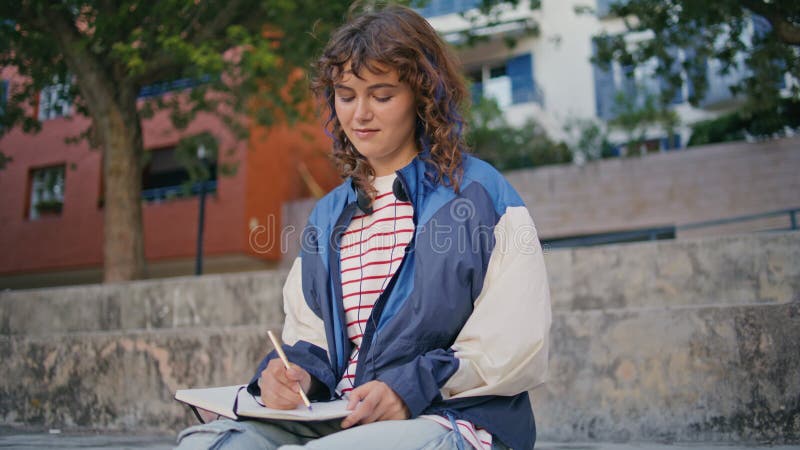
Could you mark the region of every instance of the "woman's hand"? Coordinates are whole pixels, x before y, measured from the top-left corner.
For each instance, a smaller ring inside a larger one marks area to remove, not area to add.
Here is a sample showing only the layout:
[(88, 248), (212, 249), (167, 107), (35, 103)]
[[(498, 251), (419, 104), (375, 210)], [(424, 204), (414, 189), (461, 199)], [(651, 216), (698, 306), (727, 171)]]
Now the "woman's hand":
[(348, 428), (357, 424), (364, 424), (386, 420), (400, 420), (407, 419), (410, 415), (409, 411), (403, 400), (385, 383), (375, 380), (361, 385), (350, 392), (347, 410), (354, 410), (342, 421), (341, 428)]
[(267, 407), (277, 409), (293, 409), (300, 405), (303, 405), (303, 401), (298, 391), (298, 381), (305, 393), (308, 393), (311, 387), (312, 381), (310, 374), (300, 367), (290, 363), (290, 368), (286, 369), (282, 362), (277, 357), (268, 362), (267, 366), (261, 373), (260, 379), (261, 397), (263, 402)]

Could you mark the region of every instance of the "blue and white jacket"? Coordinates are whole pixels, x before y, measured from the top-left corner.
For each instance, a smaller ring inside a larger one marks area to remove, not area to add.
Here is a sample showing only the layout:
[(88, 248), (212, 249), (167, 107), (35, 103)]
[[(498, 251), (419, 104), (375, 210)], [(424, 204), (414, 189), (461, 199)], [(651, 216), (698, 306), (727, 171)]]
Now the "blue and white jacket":
[[(415, 230), (401, 264), (376, 303), (366, 327), (354, 382), (358, 386), (372, 380), (382, 380), (404, 400), (413, 419), (421, 414), (451, 415), (487, 429), (504, 444), (515, 449), (532, 449), (537, 434), (528, 391), (546, 381), (549, 333), (551, 321), (550, 295), (542, 251), (531, 216), (513, 187), (489, 164), (465, 154), (464, 172), (459, 195), (451, 188), (432, 182), (433, 167), (418, 157), (396, 173), (413, 205)], [(302, 235), (302, 248), (289, 273), (283, 292), (286, 318), (282, 336), (287, 357), (328, 387), (315, 396), (320, 401), (332, 398), (352, 350), (344, 324), (339, 247), (340, 238), (358, 209), (356, 192), (350, 178), (317, 202)], [(274, 351), (263, 360), (247, 389), (258, 396), (258, 376), (275, 355)]]

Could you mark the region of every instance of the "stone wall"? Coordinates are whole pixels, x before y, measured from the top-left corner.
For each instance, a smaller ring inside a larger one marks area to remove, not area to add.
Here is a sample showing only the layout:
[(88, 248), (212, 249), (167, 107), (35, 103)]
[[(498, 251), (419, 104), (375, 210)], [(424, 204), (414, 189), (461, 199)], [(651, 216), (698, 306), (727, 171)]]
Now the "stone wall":
[[(800, 442), (800, 283), (800, 233), (776, 233), (693, 240), (651, 242), (547, 252), (545, 256), (551, 285), (553, 310), (550, 381), (533, 394), (540, 438), (549, 440), (718, 441)], [(177, 388), (247, 383), (259, 359), (270, 349), (265, 330), (279, 328), (283, 319), (280, 302), (284, 271), (157, 280), (120, 284), (0, 293), (0, 424), (46, 428), (173, 431), (195, 422), (191, 412), (171, 398)]]
[[(542, 238), (549, 238), (662, 226), (681, 225), (742, 215), (756, 214), (782, 209), (800, 207), (797, 193), (800, 189), (800, 137), (756, 143), (742, 142), (719, 144), (639, 157), (603, 160), (580, 166), (548, 166), (532, 170), (523, 170), (507, 173), (507, 177), (529, 206)], [(707, 236), (717, 234), (721, 229), (686, 230), (685, 236)], [(745, 231), (757, 229), (765, 224), (739, 224), (733, 231)], [(766, 225), (788, 227), (789, 219), (786, 215)]]
[[(680, 226), (693, 223), (800, 207), (800, 137), (756, 143), (738, 142), (695, 147), (679, 151), (628, 158), (618, 158), (591, 162), (582, 166), (560, 165), (514, 171), (505, 174), (530, 209), (542, 239), (666, 226)], [(771, 229), (787, 229), (790, 225), (788, 213), (780, 216), (697, 229), (678, 229), (677, 238), (713, 236)], [(283, 226), (302, 231), (314, 203), (313, 200), (301, 200), (284, 205)], [(298, 251), (299, 242), (289, 241), (284, 264), (289, 264)]]

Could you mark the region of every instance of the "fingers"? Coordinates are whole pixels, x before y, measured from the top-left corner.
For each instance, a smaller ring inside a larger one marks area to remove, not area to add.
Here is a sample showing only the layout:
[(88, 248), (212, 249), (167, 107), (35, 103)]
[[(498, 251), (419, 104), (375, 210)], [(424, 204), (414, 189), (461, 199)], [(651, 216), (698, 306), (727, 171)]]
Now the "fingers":
[(384, 397), (380, 388), (375, 382), (369, 382), (351, 391), (348, 408), (354, 411), (344, 419), (342, 423), (342, 428), (347, 428), (357, 424), (364, 424), (374, 422), (380, 419), (385, 413)]
[(261, 396), (262, 400), (267, 407), (279, 409), (293, 409), (302, 403), (302, 399), (298, 392), (297, 380), (290, 379), (285, 368), (279, 360), (271, 360), (261, 374)]
[(294, 364), (290, 364), (290, 368), (285, 371), (285, 374), (288, 380), (294, 383), (299, 383), (302, 388), (304, 392), (308, 392), (311, 385), (311, 378), (310, 374), (301, 367)]
[(362, 385), (351, 391), (347, 408), (353, 411), (342, 421), (342, 428), (347, 428), (359, 424), (365, 424), (385, 420), (398, 420), (407, 419), (410, 415), (407, 407), (403, 400), (386, 384), (376, 380)]

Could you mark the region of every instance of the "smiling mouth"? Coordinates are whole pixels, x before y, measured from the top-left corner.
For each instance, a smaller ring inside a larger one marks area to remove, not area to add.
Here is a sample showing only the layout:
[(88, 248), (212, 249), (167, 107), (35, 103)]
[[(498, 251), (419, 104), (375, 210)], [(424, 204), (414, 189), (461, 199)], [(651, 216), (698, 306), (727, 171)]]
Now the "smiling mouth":
[(378, 129), (362, 129), (360, 130), (356, 129), (354, 131), (357, 137), (362, 138), (370, 137), (379, 131)]

